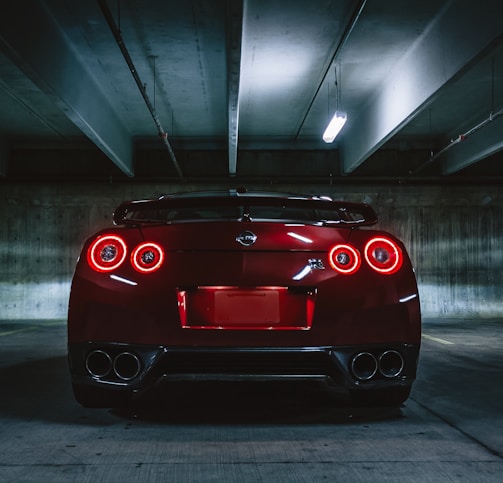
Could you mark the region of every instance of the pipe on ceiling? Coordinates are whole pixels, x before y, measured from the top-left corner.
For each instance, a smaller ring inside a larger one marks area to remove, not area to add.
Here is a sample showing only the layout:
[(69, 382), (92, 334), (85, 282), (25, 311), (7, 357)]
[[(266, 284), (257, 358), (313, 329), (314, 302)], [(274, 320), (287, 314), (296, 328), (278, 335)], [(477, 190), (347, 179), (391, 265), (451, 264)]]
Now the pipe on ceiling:
[(499, 117), (503, 115), (503, 108), (498, 111), (490, 114), (488, 118), (484, 119), (484, 120), (468, 130), (465, 133), (461, 134), (447, 145), (426, 161), (421, 164), (416, 168), (409, 172), (409, 177), (415, 175), (420, 172), (428, 166), (434, 162), (444, 154), (453, 147), (458, 144), (465, 140), (473, 134), (487, 125)]
[(107, 4), (106, 0), (98, 0), (100, 7), (125, 60), (130, 70), (138, 88), (155, 123), (160, 137), (167, 149), (174, 166), (179, 176), (183, 180), (184, 178), (183, 173), (178, 163), (174, 152), (169, 142), (167, 133), (164, 129), (158, 117), (155, 109), (146, 92), (145, 85), (142, 81), (136, 69), (129, 53), (126, 47), (120, 31), (116, 24), (112, 14)]
[(341, 51), (345, 45), (356, 25), (368, 0), (361, 0), (353, 12), (344, 32), (333, 53), (329, 63), (313, 96), (302, 120), (295, 136), (297, 140), (305, 123), (314, 103), (330, 71)]

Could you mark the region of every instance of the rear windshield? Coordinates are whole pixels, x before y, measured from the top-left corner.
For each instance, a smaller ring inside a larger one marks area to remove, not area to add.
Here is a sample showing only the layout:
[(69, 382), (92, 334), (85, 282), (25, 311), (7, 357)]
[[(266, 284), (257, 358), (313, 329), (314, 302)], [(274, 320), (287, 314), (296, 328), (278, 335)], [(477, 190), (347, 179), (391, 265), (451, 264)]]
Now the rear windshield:
[(213, 205), (207, 206), (187, 206), (153, 207), (143, 206), (139, 209), (135, 209), (127, 212), (124, 217), (125, 222), (152, 222), (171, 223), (201, 220), (227, 220), (242, 221), (248, 219), (252, 221), (285, 221), (307, 223), (321, 223), (325, 224), (338, 223), (357, 223), (365, 221), (362, 214), (343, 210), (326, 210), (302, 208), (283, 205), (249, 205), (235, 206), (223, 204)]
[(114, 213), (113, 220), (115, 224), (142, 224), (149, 223), (166, 224), (203, 221), (272, 221), (325, 225), (337, 224), (358, 225), (374, 225), (377, 221), (377, 214), (368, 204), (341, 200), (334, 200), (324, 197), (301, 195), (273, 195), (265, 193), (238, 193), (232, 191), (226, 194), (219, 193), (215, 194), (202, 193), (170, 195), (164, 195), (158, 198), (127, 201), (118, 206)]

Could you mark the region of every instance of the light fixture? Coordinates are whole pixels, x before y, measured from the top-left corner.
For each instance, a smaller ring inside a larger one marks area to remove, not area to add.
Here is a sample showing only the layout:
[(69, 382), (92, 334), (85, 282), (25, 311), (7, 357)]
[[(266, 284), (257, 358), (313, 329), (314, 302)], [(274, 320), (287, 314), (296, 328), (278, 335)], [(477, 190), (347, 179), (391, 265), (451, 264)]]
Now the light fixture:
[(332, 143), (346, 122), (347, 120), (347, 114), (342, 111), (336, 111), (334, 115), (323, 134), (323, 141), (326, 143)]
[[(347, 120), (347, 113), (338, 109), (341, 103), (341, 88), (340, 83), (341, 67), (339, 62), (339, 71), (337, 71), (337, 64), (334, 64), (334, 78), (335, 90), (336, 106), (335, 113), (324, 132), (322, 138), (325, 143), (332, 143), (343, 127)], [(327, 85), (328, 101), (328, 108), (330, 105), (330, 84)]]

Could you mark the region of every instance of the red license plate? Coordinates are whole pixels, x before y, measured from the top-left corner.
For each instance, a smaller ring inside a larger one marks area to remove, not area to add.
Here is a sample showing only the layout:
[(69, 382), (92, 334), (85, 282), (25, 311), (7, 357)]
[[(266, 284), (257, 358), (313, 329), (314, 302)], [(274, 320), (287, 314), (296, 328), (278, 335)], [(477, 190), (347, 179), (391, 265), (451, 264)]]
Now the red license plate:
[(302, 292), (290, 292), (287, 287), (261, 287), (247, 288), (212, 286), (177, 291), (179, 313), (182, 327), (188, 329), (241, 329), (264, 330), (310, 330), (313, 318), (315, 293), (310, 291)]
[(214, 297), (215, 306), (214, 319), (215, 324), (223, 326), (230, 325), (272, 325), (280, 323), (279, 294), (277, 290), (222, 290), (215, 292)]

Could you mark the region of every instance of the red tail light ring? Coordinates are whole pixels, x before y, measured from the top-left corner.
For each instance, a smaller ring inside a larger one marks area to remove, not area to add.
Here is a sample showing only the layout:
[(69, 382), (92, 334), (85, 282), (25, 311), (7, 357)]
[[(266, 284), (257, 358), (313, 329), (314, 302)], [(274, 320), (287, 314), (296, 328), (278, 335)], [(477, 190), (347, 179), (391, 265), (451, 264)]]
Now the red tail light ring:
[(353, 274), (360, 268), (361, 262), (361, 257), (358, 251), (350, 245), (336, 245), (329, 251), (329, 263), (333, 269), (342, 274)]
[(384, 237), (377, 237), (372, 239), (366, 244), (364, 252), (365, 258), (368, 264), (376, 271), (383, 274), (392, 274), (397, 272), (401, 267), (403, 263), (403, 255), (399, 246), (393, 241)]
[(164, 260), (164, 250), (160, 245), (150, 242), (146, 242), (137, 246), (132, 253), (131, 260), (133, 267), (138, 271), (144, 273), (150, 273), (155, 271), (160, 268)]
[(90, 246), (87, 252), (87, 257), (88, 263), (93, 270), (100, 272), (109, 272), (114, 270), (120, 266), (126, 257), (127, 248), (123, 239), (115, 235), (105, 235), (97, 238)]

